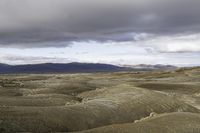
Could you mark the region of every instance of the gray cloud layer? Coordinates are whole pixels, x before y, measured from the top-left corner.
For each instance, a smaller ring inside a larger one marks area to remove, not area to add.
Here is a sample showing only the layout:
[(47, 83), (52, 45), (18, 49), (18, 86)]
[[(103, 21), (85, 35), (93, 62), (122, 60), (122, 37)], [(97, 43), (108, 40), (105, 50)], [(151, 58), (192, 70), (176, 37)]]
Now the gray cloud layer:
[(200, 0), (118, 0), (45, 0), (0, 0), (0, 45), (8, 46), (9, 45), (32, 47), (39, 47), (49, 45), (54, 45), (58, 42), (69, 41), (79, 41), (90, 40), (105, 41), (109, 40), (118, 41), (127, 41), (133, 39), (132, 35), (140, 33), (145, 33), (161, 35), (185, 33), (200, 33)]

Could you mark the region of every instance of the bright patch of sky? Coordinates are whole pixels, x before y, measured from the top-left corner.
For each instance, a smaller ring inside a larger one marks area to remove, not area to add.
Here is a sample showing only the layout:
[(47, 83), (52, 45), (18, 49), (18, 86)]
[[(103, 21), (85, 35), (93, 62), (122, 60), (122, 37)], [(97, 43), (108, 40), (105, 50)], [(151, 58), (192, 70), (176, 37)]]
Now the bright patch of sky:
[[(172, 38), (170, 44), (170, 39), (165, 39), (168, 41), (163, 41), (163, 36), (162, 38), (150, 39), (146, 39), (136, 41), (122, 42), (103, 42), (105, 43), (93, 41), (83, 42), (72, 42), (74, 43), (65, 47), (58, 47), (36, 48), (22, 48), (24, 49), (16, 48), (0, 48), (1, 53), (0, 54), (0, 58), (2, 63), (15, 64), (25, 64), (44, 63), (48, 62), (59, 63), (80, 62), (103, 63), (108, 63), (118, 65), (124, 65), (147, 64), (170, 64), (180, 66), (191, 66), (200, 64), (200, 53), (198, 52), (199, 44), (193, 45), (188, 50), (187, 40), (182, 45), (181, 41), (177, 41), (177, 39)], [(180, 44), (173, 48), (173, 43)], [(188, 51), (184, 51), (186, 46)], [(156, 45), (159, 43), (164, 45)], [(188, 44), (191, 43), (189, 39)]]

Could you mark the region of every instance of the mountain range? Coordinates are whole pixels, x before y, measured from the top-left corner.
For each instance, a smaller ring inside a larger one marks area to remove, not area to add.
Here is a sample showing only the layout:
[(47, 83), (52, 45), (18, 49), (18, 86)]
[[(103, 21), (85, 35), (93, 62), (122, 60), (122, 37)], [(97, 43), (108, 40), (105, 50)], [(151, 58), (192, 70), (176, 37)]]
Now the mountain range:
[(147, 64), (139, 64), (137, 65), (125, 65), (122, 67), (134, 68), (132, 69), (146, 70), (173, 70), (177, 68), (176, 66), (170, 65), (157, 64), (153, 65)]
[(168, 65), (144, 65), (144, 64), (133, 66), (117, 66), (109, 64), (89, 63), (78, 63), (74, 62), (72, 63), (63, 64), (59, 63), (52, 63), (34, 64), (16, 65), (12, 65), (4, 64), (0, 63), (0, 72), (1, 74), (20, 73), (84, 73), (103, 72), (110, 72), (125, 71), (144, 70), (144, 71), (149, 70), (165, 69), (169, 69), (176, 68), (176, 67)]
[(66, 64), (56, 63), (46, 63), (42, 64), (32, 64), (18, 65), (14, 65), (0, 64), (0, 73), (70, 73), (87, 72), (111, 72), (128, 70), (128, 68), (126, 67), (121, 67), (113, 65), (107, 64), (102, 64), (84, 63), (70, 63)]

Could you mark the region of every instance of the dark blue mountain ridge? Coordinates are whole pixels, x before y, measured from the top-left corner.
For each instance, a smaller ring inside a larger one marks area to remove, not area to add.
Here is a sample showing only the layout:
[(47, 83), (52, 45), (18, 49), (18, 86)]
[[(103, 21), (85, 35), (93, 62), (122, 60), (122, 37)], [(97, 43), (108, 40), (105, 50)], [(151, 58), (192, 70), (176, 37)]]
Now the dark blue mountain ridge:
[(110, 72), (123, 71), (130, 70), (130, 68), (124, 67), (115, 66), (115, 65), (95, 63), (80, 63), (75, 62), (66, 64), (58, 63), (52, 63), (34, 64), (16, 65), (14, 65), (0, 64), (0, 73), (4, 74), (9, 73), (68, 73), (89, 72)]
[(155, 65), (145, 65), (147, 64), (132, 65), (118, 66), (109, 64), (93, 63), (83, 63), (73, 62), (71, 63), (66, 63), (68, 64), (60, 63), (52, 63), (34, 64), (16, 65), (12, 65), (4, 64), (0, 63), (0, 74), (6, 74), (29, 73), (85, 73), (104, 72), (109, 72), (128, 71), (143, 71), (162, 70), (173, 70), (177, 68), (177, 67), (170, 65), (163, 65), (159, 64)]

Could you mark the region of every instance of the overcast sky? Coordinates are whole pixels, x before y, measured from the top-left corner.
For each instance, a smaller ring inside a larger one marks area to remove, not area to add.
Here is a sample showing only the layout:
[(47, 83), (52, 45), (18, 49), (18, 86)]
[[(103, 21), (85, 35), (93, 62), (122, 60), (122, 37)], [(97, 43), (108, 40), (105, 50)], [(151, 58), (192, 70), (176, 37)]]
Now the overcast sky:
[(59, 63), (78, 62), (108, 63), (120, 65), (149, 64), (168, 64), (184, 66), (200, 65), (200, 0), (0, 0), (0, 63), (17, 64), (55, 62)]

